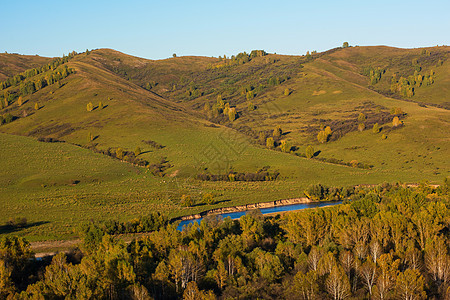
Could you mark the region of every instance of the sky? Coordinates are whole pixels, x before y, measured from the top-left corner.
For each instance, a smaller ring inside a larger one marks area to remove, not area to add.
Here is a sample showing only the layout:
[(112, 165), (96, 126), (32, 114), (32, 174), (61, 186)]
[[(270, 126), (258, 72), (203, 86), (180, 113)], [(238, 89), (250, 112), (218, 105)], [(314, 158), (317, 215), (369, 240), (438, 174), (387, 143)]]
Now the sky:
[(132, 55), (152, 59), (170, 58), (174, 52), (179, 56), (191, 55), (210, 56), (227, 56), (254, 49), (261, 49), (271, 53), (300, 55), (313, 50), (322, 51), (341, 46), (344, 41), (360, 46), (381, 45), (409, 48), (443, 45), (450, 45), (450, 0), (421, 1), (385, 0), (369, 1), (364, 0), (282, 1), (251, 1), (241, 0), (217, 1), (213, 0), (155, 1), (79, 0), (75, 1), (21, 0), (0, 0), (1, 23), (0, 52), (47, 56), (61, 56), (72, 51), (82, 52), (87, 49), (110, 48)]

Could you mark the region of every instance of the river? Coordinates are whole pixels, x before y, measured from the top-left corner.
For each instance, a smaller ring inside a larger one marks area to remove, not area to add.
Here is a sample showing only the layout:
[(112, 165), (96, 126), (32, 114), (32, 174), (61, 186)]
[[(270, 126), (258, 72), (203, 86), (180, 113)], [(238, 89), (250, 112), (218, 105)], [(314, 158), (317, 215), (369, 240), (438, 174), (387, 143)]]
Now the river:
[[(281, 205), (273, 207), (265, 208), (261, 208), (259, 209), (263, 215), (268, 214), (289, 211), (294, 211), (306, 209), (310, 208), (314, 208), (328, 206), (341, 204), (343, 201), (334, 201), (332, 202), (321, 202), (303, 203), (288, 205)], [(245, 210), (247, 211), (242, 211), (227, 213), (220, 214), (218, 215), (224, 218), (229, 217), (232, 219), (238, 219), (245, 214), (251, 210)], [(185, 220), (181, 221), (177, 228), (180, 232), (183, 228), (183, 226), (190, 224), (194, 222), (200, 223), (203, 218), (197, 218), (199, 219)]]

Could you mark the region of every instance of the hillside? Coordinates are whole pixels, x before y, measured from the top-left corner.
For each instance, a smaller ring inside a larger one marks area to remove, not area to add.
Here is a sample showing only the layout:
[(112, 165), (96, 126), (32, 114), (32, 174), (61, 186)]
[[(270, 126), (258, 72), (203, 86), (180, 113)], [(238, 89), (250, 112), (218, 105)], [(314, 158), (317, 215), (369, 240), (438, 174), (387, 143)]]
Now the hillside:
[(51, 61), (51, 58), (43, 57), (35, 55), (35, 56), (24, 55), (14, 54), (0, 53), (0, 81), (6, 80), (6, 79), (22, 72), (28, 69), (39, 67)]
[[(9, 113), (11, 121), (0, 126), (1, 151), (8, 154), (1, 169), (17, 171), (1, 173), (0, 200), (9, 213), (0, 217), (0, 223), (21, 214), (33, 222), (50, 222), (25, 230), (22, 234), (45, 239), (73, 235), (70, 229), (81, 221), (91, 218), (125, 220), (157, 210), (174, 217), (213, 208), (248, 203), (300, 197), (308, 185), (320, 183), (330, 186), (342, 186), (400, 181), (410, 183), (426, 180), (435, 183), (450, 175), (448, 132), (450, 128), (449, 94), (450, 74), (448, 57), (449, 47), (418, 49), (400, 49), (385, 47), (352, 47), (304, 56), (285, 56), (256, 51), (227, 58), (179, 57), (156, 61), (131, 56), (109, 49), (101, 49), (70, 56), (49, 67), (45, 67), (0, 92), (0, 101), (8, 100), (1, 111), (5, 121)], [(1, 73), (14, 76), (28, 68), (38, 68), (55, 60), (25, 57), (11, 60), (11, 56), (0, 55)], [(266, 181), (228, 181), (230, 171), (246, 180), (266, 171)], [(113, 158), (124, 152), (122, 160), (132, 161), (138, 148), (136, 163), (146, 163), (147, 167), (134, 166)], [(181, 195), (189, 195), (198, 204), (192, 207), (181, 207)], [(212, 175), (226, 175), (227, 181), (198, 180)], [(321, 143), (317, 137), (328, 125), (331, 131)], [(206, 204), (202, 196), (207, 193), (213, 196), (216, 204)], [(67, 157), (77, 157), (68, 164), (61, 162), (60, 150)], [(308, 146), (314, 147), (314, 159), (305, 158)], [(38, 163), (41, 156), (54, 161), (48, 165)], [(58, 140), (66, 143), (42, 143), (35, 140)], [(66, 210), (61, 207), (71, 208), (70, 220), (65, 219)], [(43, 198), (46, 202), (45, 211), (37, 205)], [(420, 74), (423, 85), (412, 81), (411, 76), (417, 79)], [(20, 172), (24, 161), (29, 161), (26, 171)], [(376, 122), (381, 129), (376, 133), (371, 129)], [(94, 175), (89, 167), (90, 162), (97, 166)], [(282, 130), (275, 137), (272, 133), (277, 126)], [(393, 126), (394, 116), (403, 124)], [(53, 235), (47, 234), (49, 228), (55, 230)], [(88, 165), (80, 162), (85, 155)], [(270, 146), (266, 138), (275, 139)], [(94, 152), (108, 153), (112, 158)], [(394, 73), (396, 80), (391, 91)]]

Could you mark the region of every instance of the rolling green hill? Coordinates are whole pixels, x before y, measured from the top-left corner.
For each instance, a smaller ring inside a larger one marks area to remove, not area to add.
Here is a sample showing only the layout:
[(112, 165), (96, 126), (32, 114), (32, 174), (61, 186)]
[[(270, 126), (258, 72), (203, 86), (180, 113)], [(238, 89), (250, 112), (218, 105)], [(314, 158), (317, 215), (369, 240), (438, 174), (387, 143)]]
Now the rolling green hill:
[[(102, 49), (71, 56), (65, 62), (24, 79), (16, 85), (6, 87), (0, 93), (0, 101), (10, 100), (1, 111), (2, 116), (12, 115), (15, 120), (0, 126), (1, 178), (0, 202), (7, 212), (0, 217), (0, 224), (13, 217), (24, 216), (38, 225), (20, 232), (34, 239), (46, 239), (73, 235), (71, 229), (81, 221), (91, 219), (128, 219), (159, 210), (173, 217), (217, 207), (303, 196), (304, 188), (312, 184), (321, 183), (331, 186), (341, 186), (399, 181), (410, 183), (426, 180), (437, 184), (449, 175), (449, 94), (450, 74), (448, 56), (449, 46), (420, 49), (400, 49), (385, 47), (351, 47), (303, 56), (284, 56), (257, 51), (228, 58), (178, 57), (157, 61), (133, 57), (113, 50)], [(270, 172), (280, 172), (277, 180), (258, 182), (202, 181), (195, 178), (199, 174), (226, 174), (230, 171), (254, 173), (265, 167)], [(0, 73), (11, 77), (28, 69), (49, 63), (51, 59), (14, 56), (2, 54), (0, 58)], [(151, 174), (151, 169), (132, 165), (93, 151), (108, 151), (115, 154), (119, 148), (132, 152), (138, 147), (142, 150), (138, 157), (153, 166), (165, 160), (163, 171), (157, 176)], [(277, 125), (282, 128), (282, 136), (274, 138), (278, 145), (268, 150), (265, 142)], [(183, 194), (192, 196), (199, 205), (190, 208), (179, 206)], [(327, 125), (332, 130), (326, 142), (320, 144), (316, 136)], [(205, 193), (212, 193), (218, 204), (206, 205), (202, 199)], [(313, 146), (316, 153), (314, 159), (303, 158), (308, 145)], [(37, 138), (55, 139), (66, 143), (38, 143)], [(229, 108), (237, 110), (233, 122), (223, 111)], [(286, 141), (290, 153), (281, 152), (280, 141)], [(394, 127), (391, 120), (398, 116), (403, 125)], [(374, 133), (371, 128), (376, 121), (381, 128), (380, 133)], [(51, 76), (55, 77), (51, 84), (37, 85)], [(37, 90), (23, 94), (33, 81)], [(364, 123), (365, 129), (358, 131), (359, 123)], [(93, 106), (92, 112), (86, 109), (89, 103)]]

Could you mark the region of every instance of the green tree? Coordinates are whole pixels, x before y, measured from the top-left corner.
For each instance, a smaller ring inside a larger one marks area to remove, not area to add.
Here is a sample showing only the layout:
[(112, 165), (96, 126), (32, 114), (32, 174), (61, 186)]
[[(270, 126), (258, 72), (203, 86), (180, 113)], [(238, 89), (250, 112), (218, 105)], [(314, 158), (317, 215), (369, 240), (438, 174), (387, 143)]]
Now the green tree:
[(185, 207), (190, 207), (194, 205), (194, 202), (191, 196), (189, 195), (183, 194), (181, 197), (181, 205)]
[(306, 153), (305, 153), (307, 158), (309, 159), (313, 157), (315, 152), (313, 146), (309, 145), (306, 149)]
[(347, 299), (350, 295), (350, 284), (347, 276), (340, 266), (335, 265), (332, 270), (332, 271), (327, 278), (325, 284), (327, 291), (333, 299), (338, 300)]
[(375, 123), (373, 126), (372, 130), (375, 134), (380, 132), (381, 130), (381, 128), (378, 123)]
[(359, 123), (358, 126), (358, 131), (362, 132), (363, 131), (364, 131), (366, 127), (364, 123)]
[(116, 158), (117, 158), (121, 160), (124, 158), (124, 151), (123, 149), (119, 147), (119, 148), (116, 149)]
[(209, 205), (211, 205), (215, 204), (215, 201), (213, 195), (210, 193), (207, 193), (203, 194), (202, 198), (203, 202)]
[(426, 299), (426, 294), (424, 290), (424, 280), (422, 276), (418, 270), (407, 269), (403, 272), (400, 272), (397, 278), (396, 283), (396, 293), (399, 298), (404, 299)]
[(234, 108), (230, 108), (228, 111), (228, 115), (230, 122), (233, 122), (236, 118), (237, 112), (236, 114), (236, 109), (233, 107)]
[(11, 272), (10, 268), (8, 268), (4, 260), (0, 258), (0, 298), (2, 299), (6, 299), (8, 295), (9, 294), (13, 292), (14, 292), (15, 288), (13, 283), (11, 279)]
[(342, 48), (348, 48), (349, 47), (349, 43), (348, 42), (344, 42)]
[(274, 139), (272, 137), (268, 137), (270, 138), (267, 138), (266, 143), (266, 147), (270, 149), (273, 149), (274, 147)]
[(393, 119), (392, 123), (393, 127), (397, 127), (401, 125), (402, 123), (396, 115)]
[(318, 133), (317, 138), (317, 140), (321, 143), (326, 143), (328, 140), (328, 135), (324, 132), (326, 131), (322, 130)]
[(365, 122), (366, 118), (365, 114), (364, 113), (360, 113), (358, 116), (358, 123), (362, 123)]
[(248, 101), (254, 98), (254, 94), (252, 90), (248, 91), (246, 94), (246, 98)]
[(140, 146), (136, 147), (135, 152), (134, 150), (135, 156), (136, 156), (140, 155), (142, 152), (140, 147), (138, 147)]
[(290, 151), (290, 147), (287, 142), (286, 140), (281, 140), (280, 148), (282, 152), (288, 153)]
[(272, 134), (274, 138), (279, 138), (281, 137), (283, 133), (281, 128), (279, 125), (275, 127), (273, 131), (273, 134)]

